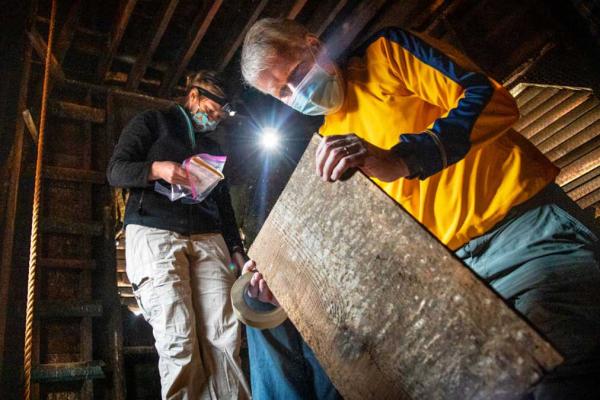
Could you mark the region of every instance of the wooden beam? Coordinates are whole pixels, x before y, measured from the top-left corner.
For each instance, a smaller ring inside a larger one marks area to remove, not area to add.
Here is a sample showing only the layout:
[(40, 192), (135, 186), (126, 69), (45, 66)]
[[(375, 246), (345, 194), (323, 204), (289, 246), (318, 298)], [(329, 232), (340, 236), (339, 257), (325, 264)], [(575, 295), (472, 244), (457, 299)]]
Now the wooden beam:
[(142, 50), (138, 57), (129, 74), (126, 86), (126, 90), (136, 90), (139, 84), (140, 80), (144, 75), (147, 67), (153, 56), (163, 36), (175, 10), (179, 0), (168, 0), (155, 17), (151, 27), (149, 29), (150, 33), (148, 42), (142, 47)]
[(178, 82), (205, 35), (216, 14), (222, 5), (223, 0), (215, 0), (206, 12), (204, 10), (196, 17), (188, 34), (188, 41), (185, 47), (181, 49), (176, 59), (165, 74), (159, 90), (159, 97), (167, 97), (172, 89)]
[[(45, 40), (41, 36), (35, 29), (32, 29), (26, 33), (37, 55), (41, 58), (42, 62), (45, 60), (45, 56), (47, 45)], [(53, 80), (63, 81), (65, 77), (60, 64), (56, 58), (54, 54), (52, 54), (51, 59), (51, 66), (50, 72)]]
[(220, 73), (225, 69), (241, 45), (244, 39), (247, 32), (250, 28), (256, 21), (268, 3), (268, 0), (261, 0), (259, 4), (255, 7), (254, 11), (250, 17), (247, 21), (242, 30), (237, 36), (234, 40), (232, 45), (228, 49), (220, 63), (217, 69)]
[(107, 51), (106, 52), (104, 57), (99, 64), (98, 69), (98, 76), (101, 81), (104, 79), (111, 66), (114, 57), (117, 52), (122, 39), (128, 24), (129, 20), (137, 2), (137, 0), (125, 0), (122, 8), (119, 14), (117, 22), (111, 36)]
[(470, 399), (519, 398), (548, 371), (562, 362), (559, 354), (468, 268), (374, 183), (358, 172), (344, 182), (323, 183), (314, 171), (315, 151), (321, 139), (315, 135), (250, 250), (250, 254), (291, 320), (314, 352), (336, 387), (345, 399)]
[(37, 147), (38, 141), (38, 133), (37, 128), (30, 112), (28, 108), (22, 112), (22, 114), (23, 120), (29, 132), (33, 142)]
[(106, 183), (106, 176), (104, 173), (88, 169), (70, 168), (51, 166), (45, 165), (43, 172), (44, 178), (53, 180), (77, 182), (82, 182), (84, 183), (101, 185)]
[(288, 19), (294, 20), (300, 12), (307, 2), (307, 0), (296, 0), (288, 13), (286, 17)]
[(335, 2), (334, 7), (324, 16), (320, 13), (315, 13), (312, 18), (307, 24), (307, 29), (315, 35), (320, 37), (327, 28), (337, 16), (347, 3), (347, 0), (340, 0)]
[(49, 111), (54, 115), (65, 118), (68, 118), (81, 121), (86, 121), (101, 124), (105, 123), (106, 113), (104, 109), (62, 101), (51, 100), (49, 106)]
[(79, 21), (82, 2), (81, 0), (76, 0), (72, 3), (62, 28), (55, 42), (55, 45), (53, 51), (59, 64), (62, 64), (65, 58), (66, 54), (70, 47)]
[(338, 25), (336, 30), (329, 36), (325, 40), (329, 54), (334, 58), (342, 54), (349, 49), (359, 34), (376, 15), (382, 8), (387, 0), (374, 0), (367, 2), (359, 2), (347, 18)]
[[(5, 362), (5, 349), (7, 333), (6, 329), (9, 310), (9, 289), (11, 285), (11, 274), (13, 270), (13, 261), (15, 237), (15, 227), (18, 205), (22, 200), (20, 196), (20, 182), (21, 178), (24, 147), (25, 124), (22, 118), (17, 118), (12, 149), (13, 153), (8, 196), (5, 213), (2, 247), (2, 255), (0, 263), (0, 376), (3, 377), (8, 366)], [(33, 49), (33, 42), (29, 39), (25, 44), (23, 66), (17, 103), (17, 112), (21, 112), (26, 109), (29, 90), (29, 85), (31, 74), (31, 64)], [(38, 2), (35, 0), (30, 3), (29, 26), (33, 27), (34, 18), (37, 13)], [(0, 392), (5, 391), (0, 388)]]

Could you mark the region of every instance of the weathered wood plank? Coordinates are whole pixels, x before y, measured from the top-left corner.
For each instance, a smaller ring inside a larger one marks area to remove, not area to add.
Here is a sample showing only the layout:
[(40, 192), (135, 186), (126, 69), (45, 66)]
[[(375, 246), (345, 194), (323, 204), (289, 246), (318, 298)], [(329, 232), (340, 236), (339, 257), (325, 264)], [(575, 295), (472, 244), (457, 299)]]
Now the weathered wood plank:
[(48, 233), (62, 233), (89, 236), (100, 236), (103, 232), (103, 226), (102, 222), (96, 222), (94, 221), (86, 222), (67, 220), (59, 218), (45, 217), (42, 221), (42, 231)]
[(88, 106), (68, 102), (51, 100), (50, 103), (50, 111), (53, 115), (82, 121), (86, 121), (101, 124), (105, 122), (106, 115), (105, 110)]
[(67, 168), (51, 166), (44, 166), (44, 177), (48, 179), (57, 180), (79, 182), (83, 182), (95, 184), (104, 184), (106, 180), (105, 174), (97, 171), (83, 169)]
[(103, 309), (101, 302), (93, 302), (83, 303), (79, 300), (75, 300), (73, 301), (62, 301), (42, 302), (39, 306), (37, 313), (40, 318), (59, 318), (82, 317), (101, 317)]
[(105, 377), (102, 368), (105, 364), (101, 361), (94, 361), (90, 362), (82, 362), (60, 363), (45, 365), (37, 365), (32, 372), (32, 380), (39, 383), (44, 382), (63, 382), (92, 379), (100, 379)]
[(204, 10), (197, 16), (192, 24), (192, 28), (188, 34), (188, 42), (186, 46), (182, 48), (177, 58), (172, 64), (164, 76), (163, 80), (159, 89), (159, 97), (168, 97), (171, 90), (177, 83), (205, 35), (216, 14), (220, 8), (223, 2), (222, 0), (215, 0), (206, 13)]
[(314, 174), (314, 153), (319, 140), (315, 136), (249, 252), (292, 321), (314, 351), (341, 394), (348, 399), (514, 399), (524, 392), (548, 370), (560, 363), (561, 358), (538, 334), (443, 246), (374, 184), (359, 173), (343, 183), (324, 183)]

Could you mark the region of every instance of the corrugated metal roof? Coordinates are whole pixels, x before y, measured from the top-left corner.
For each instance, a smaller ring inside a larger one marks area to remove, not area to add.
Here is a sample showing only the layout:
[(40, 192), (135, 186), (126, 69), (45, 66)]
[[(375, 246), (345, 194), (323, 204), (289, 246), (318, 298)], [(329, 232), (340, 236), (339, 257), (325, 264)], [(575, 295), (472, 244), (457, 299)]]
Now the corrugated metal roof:
[(511, 90), (511, 94), (515, 97), (521, 113), (521, 118), (513, 127), (539, 148), (561, 171), (556, 181), (582, 208), (594, 207), (597, 219), (600, 215), (600, 102), (590, 89), (582, 88), (522, 83)]

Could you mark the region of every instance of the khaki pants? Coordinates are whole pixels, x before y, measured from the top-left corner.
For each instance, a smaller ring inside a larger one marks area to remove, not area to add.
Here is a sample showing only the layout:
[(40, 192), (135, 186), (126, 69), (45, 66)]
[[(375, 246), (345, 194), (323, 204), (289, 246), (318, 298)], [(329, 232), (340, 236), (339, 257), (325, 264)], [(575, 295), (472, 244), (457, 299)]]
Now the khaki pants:
[(145, 318), (152, 326), (159, 358), (159, 368), (163, 399), (237, 399), (249, 396), (248, 386), (243, 375), (239, 356), (241, 328), (232, 311), (229, 295), (231, 287), (236, 278), (234, 273), (229, 268), (230, 256), (222, 236), (218, 234), (181, 235), (170, 231), (129, 224), (126, 229), (126, 268), (127, 274), (134, 287), (134, 293)]

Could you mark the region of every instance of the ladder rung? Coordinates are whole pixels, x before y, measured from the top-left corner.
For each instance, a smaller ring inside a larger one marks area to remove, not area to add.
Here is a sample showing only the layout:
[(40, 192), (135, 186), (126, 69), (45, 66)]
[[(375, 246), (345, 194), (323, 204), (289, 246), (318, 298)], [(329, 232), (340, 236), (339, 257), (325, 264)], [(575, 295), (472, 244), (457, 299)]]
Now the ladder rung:
[(102, 222), (77, 222), (75, 221), (57, 218), (46, 217), (43, 221), (43, 228), (44, 232), (53, 233), (62, 233), (80, 235), (99, 236), (103, 234), (104, 227)]
[(91, 361), (87, 362), (78, 362), (47, 364), (43, 364), (36, 366), (32, 369), (32, 381), (39, 383), (58, 382), (63, 382), (83, 380), (101, 379), (105, 377), (103, 372), (104, 362), (100, 361)]
[[(40, 258), (37, 262), (39, 266), (44, 268), (61, 269), (69, 269), (88, 270), (92, 270), (96, 268), (96, 261), (91, 259), (70, 259), (48, 258)], [(20, 262), (19, 267), (28, 267), (29, 261), (28, 257), (19, 257)]]
[(157, 352), (154, 346), (124, 346), (123, 349), (123, 354), (127, 356), (144, 355), (152, 355), (157, 354)]
[(58, 318), (81, 317), (97, 317), (102, 316), (102, 310), (103, 312), (102, 304), (98, 303), (84, 303), (77, 301), (46, 301), (48, 302), (43, 302), (39, 305), (38, 314), (39, 318)]
[(78, 269), (96, 269), (96, 260), (71, 259), (45, 258), (39, 260), (41, 267), (51, 268)]
[(122, 296), (124, 297), (120, 297), (120, 301), (121, 305), (126, 306), (131, 306), (138, 307), (137, 301), (136, 301), (135, 297), (126, 297)]
[(84, 182), (96, 184), (105, 184), (105, 175), (101, 172), (90, 170), (86, 170), (53, 166), (44, 166), (43, 170), (45, 178), (56, 180), (80, 182)]
[(76, 120), (94, 122), (92, 123), (104, 124), (106, 117), (106, 113), (104, 109), (96, 108), (69, 102), (51, 100), (49, 104), (49, 109), (52, 114), (57, 116)]

